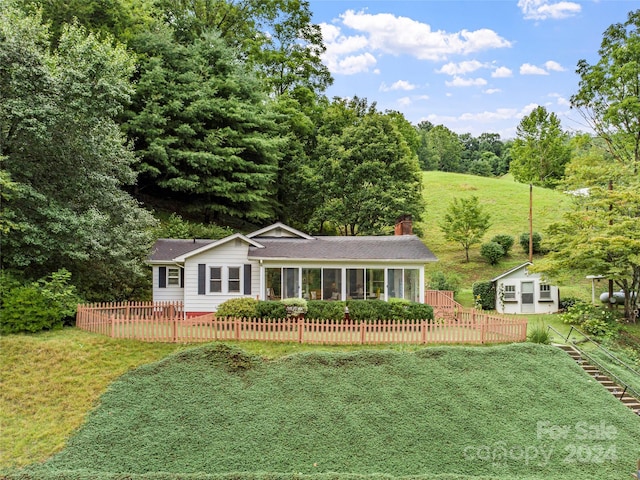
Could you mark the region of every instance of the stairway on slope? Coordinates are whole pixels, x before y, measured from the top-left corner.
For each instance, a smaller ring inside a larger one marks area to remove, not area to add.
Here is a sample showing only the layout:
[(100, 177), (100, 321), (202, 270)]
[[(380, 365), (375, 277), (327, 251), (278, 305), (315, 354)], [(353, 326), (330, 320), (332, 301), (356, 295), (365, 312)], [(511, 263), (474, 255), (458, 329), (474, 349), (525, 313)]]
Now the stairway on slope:
[(598, 368), (590, 364), (587, 360), (583, 358), (581, 354), (576, 348), (571, 345), (561, 344), (556, 344), (556, 346), (564, 351), (576, 361), (583, 369), (626, 406), (631, 409), (640, 416), (640, 400), (624, 392), (624, 388), (614, 382), (608, 377), (599, 371)]

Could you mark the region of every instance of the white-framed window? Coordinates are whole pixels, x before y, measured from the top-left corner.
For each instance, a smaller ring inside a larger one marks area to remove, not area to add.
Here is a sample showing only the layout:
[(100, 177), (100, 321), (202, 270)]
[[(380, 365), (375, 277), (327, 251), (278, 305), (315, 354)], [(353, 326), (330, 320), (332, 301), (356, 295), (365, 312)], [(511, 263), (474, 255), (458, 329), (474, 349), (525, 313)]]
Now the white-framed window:
[(222, 293), (222, 267), (210, 267), (210, 287), (209, 291), (212, 293)]
[(241, 290), (241, 267), (228, 267), (228, 293), (239, 293)]
[(180, 284), (180, 269), (178, 268), (168, 268), (167, 271), (167, 284), (170, 286), (179, 286)]
[(540, 300), (551, 300), (551, 286), (547, 284), (540, 284)]
[(504, 300), (507, 301), (515, 301), (516, 299), (516, 286), (514, 285), (504, 285)]

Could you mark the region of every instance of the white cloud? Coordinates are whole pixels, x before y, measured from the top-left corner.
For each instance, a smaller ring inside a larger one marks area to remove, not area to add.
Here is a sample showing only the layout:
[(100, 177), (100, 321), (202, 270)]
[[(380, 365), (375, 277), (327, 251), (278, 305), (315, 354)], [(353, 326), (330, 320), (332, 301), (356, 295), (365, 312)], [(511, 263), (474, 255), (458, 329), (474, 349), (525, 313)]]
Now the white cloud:
[(566, 70), (565, 68), (561, 66), (558, 62), (552, 61), (548, 61), (544, 64), (547, 71), (556, 71), (561, 72)]
[(458, 63), (448, 63), (444, 65), (438, 70), (436, 70), (436, 73), (442, 73), (450, 75), (459, 75), (463, 74), (470, 73), (486, 66), (487, 65), (475, 60), (470, 61), (465, 61)]
[(560, 94), (556, 93), (552, 93), (548, 95), (551, 97), (556, 99), (556, 104), (562, 106), (566, 107), (570, 107), (571, 105), (569, 100), (564, 97)]
[(458, 76), (454, 76), (453, 80), (445, 82), (446, 86), (453, 87), (464, 87), (479, 86), (483, 86), (487, 84), (487, 81), (482, 78), (477, 78), (473, 79), (467, 78), (463, 78)]
[(370, 67), (374, 66), (377, 62), (374, 56), (367, 52), (359, 55), (348, 56), (338, 61), (329, 67), (330, 71), (333, 73), (348, 75), (369, 71)]
[(399, 90), (408, 91), (415, 90), (416, 86), (404, 80), (398, 80), (390, 86), (383, 82), (380, 87), (380, 91), (386, 92)]
[[(511, 43), (490, 29), (482, 29), (474, 31), (463, 30), (459, 32), (450, 33), (439, 30), (432, 31), (430, 25), (416, 21), (410, 18), (386, 13), (373, 15), (360, 11), (348, 10), (340, 16), (343, 25), (357, 31), (367, 34), (368, 47), (373, 50), (395, 55), (409, 55), (422, 60), (441, 60), (452, 54), (467, 54), (490, 49), (510, 47)], [(324, 43), (330, 44), (331, 40), (328, 36)]]
[(581, 12), (581, 5), (575, 2), (567, 1), (533, 0), (518, 0), (518, 6), (522, 10), (525, 19), (539, 20), (554, 19), (562, 19), (574, 16)]
[(544, 69), (528, 63), (526, 63), (520, 66), (520, 74), (523, 75), (549, 75), (549, 73), (545, 70)]
[(492, 72), (491, 76), (494, 78), (507, 78), (512, 76), (513, 74), (512, 70), (506, 67), (498, 67)]
[(343, 36), (340, 28), (334, 25), (323, 23), (320, 26), (325, 44), (327, 50), (322, 54), (322, 59), (327, 67), (332, 73), (348, 75), (366, 71), (376, 63), (375, 57), (371, 54), (367, 52), (356, 55), (351, 55), (363, 50), (368, 46), (368, 40), (363, 36)]
[(485, 89), (483, 93), (491, 95), (492, 94), (498, 93), (502, 91), (501, 89), (487, 89), (486, 91)]
[(405, 107), (411, 105), (412, 103), (412, 101), (410, 97), (402, 97), (397, 100), (397, 103), (401, 106)]

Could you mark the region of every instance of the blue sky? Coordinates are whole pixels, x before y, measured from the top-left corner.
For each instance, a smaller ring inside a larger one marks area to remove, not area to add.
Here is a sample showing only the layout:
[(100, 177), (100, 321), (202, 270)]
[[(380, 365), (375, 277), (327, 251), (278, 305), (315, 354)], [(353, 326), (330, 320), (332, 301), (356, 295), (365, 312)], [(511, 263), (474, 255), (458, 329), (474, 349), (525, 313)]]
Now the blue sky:
[(596, 64), (603, 33), (609, 25), (626, 21), (628, 11), (640, 8), (640, 2), (627, 0), (574, 1), (564, 0), (410, 0), (309, 0), (314, 22), (321, 25), (327, 51), (323, 58), (334, 78), (334, 84), (326, 92), (328, 96), (351, 97), (355, 95), (377, 102), (379, 110), (399, 110), (413, 125), (423, 120), (444, 125), (458, 133), (470, 133), (476, 137), (484, 132), (499, 133), (503, 139), (513, 138), (519, 121), (539, 104), (560, 116), (565, 130), (588, 130), (578, 113), (569, 109), (569, 97), (577, 92), (579, 79), (574, 69), (581, 58)]

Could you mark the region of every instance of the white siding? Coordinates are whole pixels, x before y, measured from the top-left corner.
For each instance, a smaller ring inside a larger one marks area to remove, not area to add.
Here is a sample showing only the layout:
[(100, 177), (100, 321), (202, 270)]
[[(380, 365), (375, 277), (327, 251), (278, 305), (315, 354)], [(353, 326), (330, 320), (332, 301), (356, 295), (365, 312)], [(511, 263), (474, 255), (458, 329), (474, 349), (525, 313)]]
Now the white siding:
[[(550, 290), (551, 296), (551, 301), (544, 299), (541, 301), (540, 295), (541, 275), (534, 273), (525, 274), (525, 269), (523, 268), (511, 273), (499, 279), (496, 283), (496, 310), (501, 313), (508, 314), (523, 314), (522, 307), (522, 282), (533, 282), (534, 288), (534, 294), (533, 305), (535, 309), (535, 314), (548, 314), (557, 312), (559, 308), (559, 291), (558, 287), (552, 285)], [(511, 301), (505, 301), (501, 299), (501, 291), (504, 291), (504, 285), (511, 285), (515, 286), (515, 299)]]
[(152, 271), (153, 291), (153, 302), (184, 301), (184, 288), (167, 284), (165, 288), (159, 288), (159, 268), (163, 266), (167, 268), (179, 268), (174, 264), (168, 264), (166, 265), (153, 265)]
[[(259, 291), (259, 270), (258, 263), (248, 261), (248, 244), (242, 240), (237, 239), (206, 251), (200, 254), (186, 259), (185, 266), (185, 312), (212, 312), (217, 311), (218, 306), (228, 299), (246, 297), (250, 295), (244, 295), (244, 264), (252, 264), (252, 280), (251, 297), (256, 298)], [(209, 281), (210, 267), (222, 267), (222, 293), (209, 293)], [(228, 267), (240, 267), (240, 274), (241, 284), (239, 293), (231, 293), (227, 292)], [(198, 295), (198, 264), (206, 264), (206, 295)]]

